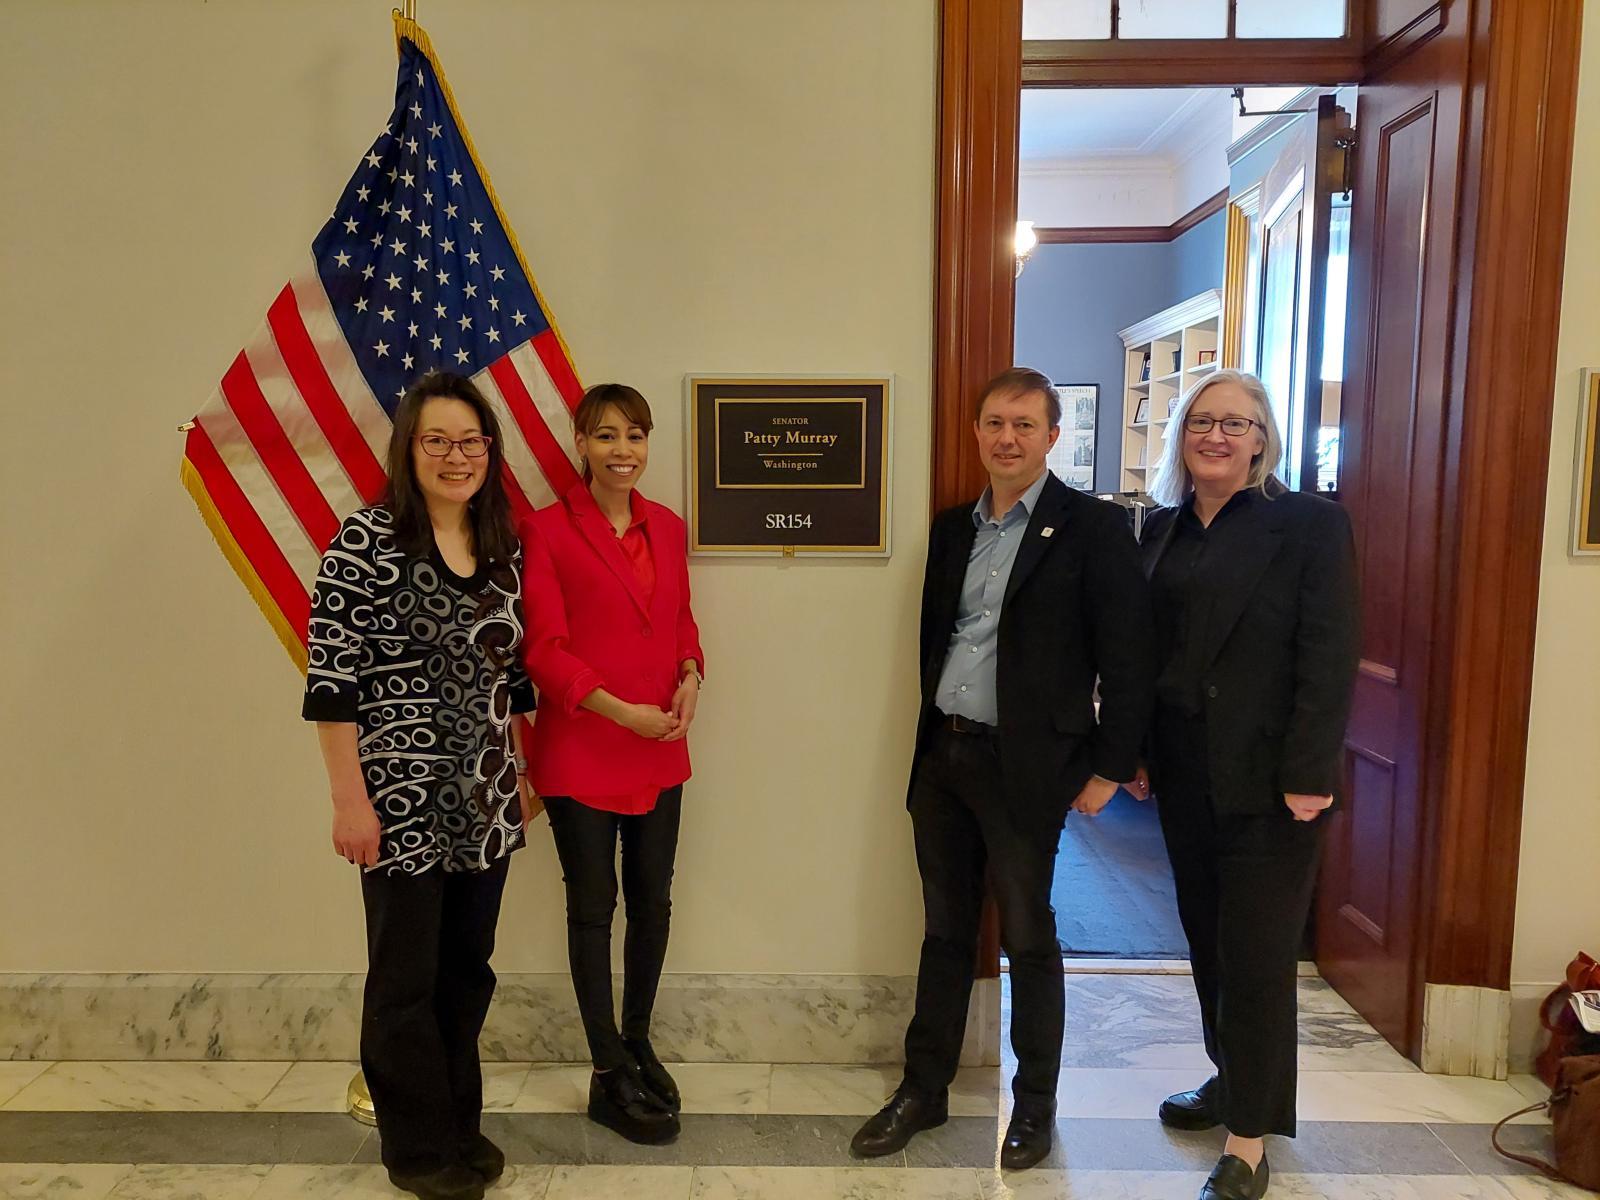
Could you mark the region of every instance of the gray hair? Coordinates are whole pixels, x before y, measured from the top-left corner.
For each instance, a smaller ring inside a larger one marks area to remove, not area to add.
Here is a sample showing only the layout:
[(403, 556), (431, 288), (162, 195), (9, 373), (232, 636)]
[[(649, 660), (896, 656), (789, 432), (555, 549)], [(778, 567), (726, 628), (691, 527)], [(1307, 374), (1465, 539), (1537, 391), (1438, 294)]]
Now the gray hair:
[(1246, 483), (1246, 488), (1259, 488), (1264, 494), (1283, 453), (1283, 442), (1267, 391), (1258, 376), (1235, 369), (1218, 369), (1204, 377), (1184, 394), (1171, 415), (1160, 460), (1154, 467), (1154, 479), (1149, 489), (1152, 498), (1164, 506), (1174, 507), (1183, 503), (1193, 490), (1193, 481), (1183, 457), (1184, 422), (1194, 405), (1209, 388), (1226, 382), (1241, 388), (1253, 401), (1264, 447), (1252, 460)]

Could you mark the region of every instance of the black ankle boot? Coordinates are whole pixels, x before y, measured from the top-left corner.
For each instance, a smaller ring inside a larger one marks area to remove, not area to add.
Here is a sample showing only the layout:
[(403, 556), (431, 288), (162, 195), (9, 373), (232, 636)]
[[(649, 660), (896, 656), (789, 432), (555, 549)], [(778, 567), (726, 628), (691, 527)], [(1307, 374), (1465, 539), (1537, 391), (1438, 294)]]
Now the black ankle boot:
[(591, 1075), (587, 1115), (590, 1119), (637, 1144), (658, 1144), (675, 1138), (680, 1131), (680, 1122), (675, 1114), (660, 1107), (656, 1097), (644, 1087), (635, 1068), (630, 1065)]
[(641, 1081), (648, 1090), (661, 1100), (665, 1108), (674, 1113), (681, 1111), (681, 1096), (676, 1083), (656, 1055), (648, 1039), (638, 1039), (624, 1038), (624, 1044), (638, 1070)]

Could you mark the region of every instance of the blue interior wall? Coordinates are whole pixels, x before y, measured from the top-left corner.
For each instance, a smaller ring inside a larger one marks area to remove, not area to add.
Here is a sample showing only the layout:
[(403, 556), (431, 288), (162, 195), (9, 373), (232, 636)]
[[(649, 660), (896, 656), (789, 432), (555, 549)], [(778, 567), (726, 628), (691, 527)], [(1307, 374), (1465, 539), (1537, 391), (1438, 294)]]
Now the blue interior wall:
[(1095, 490), (1110, 491), (1119, 489), (1125, 352), (1117, 332), (1208, 288), (1220, 287), (1222, 281), (1225, 229), (1224, 213), (1217, 213), (1171, 243), (1040, 245), (1017, 282), (1014, 362), (1041, 370), (1059, 384), (1098, 384), (1100, 388), (1095, 454)]
[(1225, 209), (1210, 216), (1170, 244), (1173, 261), (1173, 288), (1170, 303), (1178, 303), (1208, 289), (1220, 288), (1224, 277), (1226, 216)]
[(1116, 332), (1164, 308), (1172, 286), (1172, 259), (1169, 243), (1040, 245), (1017, 281), (1014, 362), (1041, 370), (1058, 384), (1098, 384), (1100, 388), (1095, 448), (1095, 490), (1115, 490), (1119, 477), (1124, 351)]

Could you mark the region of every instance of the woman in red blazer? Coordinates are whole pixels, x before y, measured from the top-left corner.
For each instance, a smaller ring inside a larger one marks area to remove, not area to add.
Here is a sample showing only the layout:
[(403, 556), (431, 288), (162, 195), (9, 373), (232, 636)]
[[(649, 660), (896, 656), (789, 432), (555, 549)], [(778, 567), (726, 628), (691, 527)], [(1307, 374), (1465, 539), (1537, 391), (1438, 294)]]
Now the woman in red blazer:
[[(650, 1020), (668, 941), (671, 884), (683, 785), (691, 772), (685, 737), (694, 718), (704, 660), (690, 606), (685, 525), (674, 512), (639, 495), (636, 486), (647, 465), (651, 414), (645, 398), (632, 387), (609, 383), (589, 389), (573, 415), (584, 480), (559, 501), (534, 513), (523, 532), (526, 669), (544, 697), (528, 746), (528, 778), (545, 803), (566, 883), (570, 966), (593, 1065), (588, 1106), (590, 1118), (641, 1144), (668, 1140), (678, 1133), (679, 1092), (649, 1043)], [(616, 857), (619, 840), (627, 918), (622, 1021), (619, 1033), (612, 1002), (610, 936), (617, 895)]]

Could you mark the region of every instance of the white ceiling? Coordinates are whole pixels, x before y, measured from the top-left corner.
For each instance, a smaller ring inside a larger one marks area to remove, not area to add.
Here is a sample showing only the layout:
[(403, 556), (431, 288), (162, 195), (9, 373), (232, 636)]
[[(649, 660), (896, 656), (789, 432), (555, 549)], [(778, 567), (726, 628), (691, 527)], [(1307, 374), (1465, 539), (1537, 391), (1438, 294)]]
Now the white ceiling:
[(1228, 88), (1118, 89), (1072, 88), (1068, 89), (1024, 89), (1021, 96), (1020, 156), (1025, 167), (1030, 161), (1145, 157), (1178, 160), (1186, 158), (1203, 134), (1213, 129), (1232, 103)]

